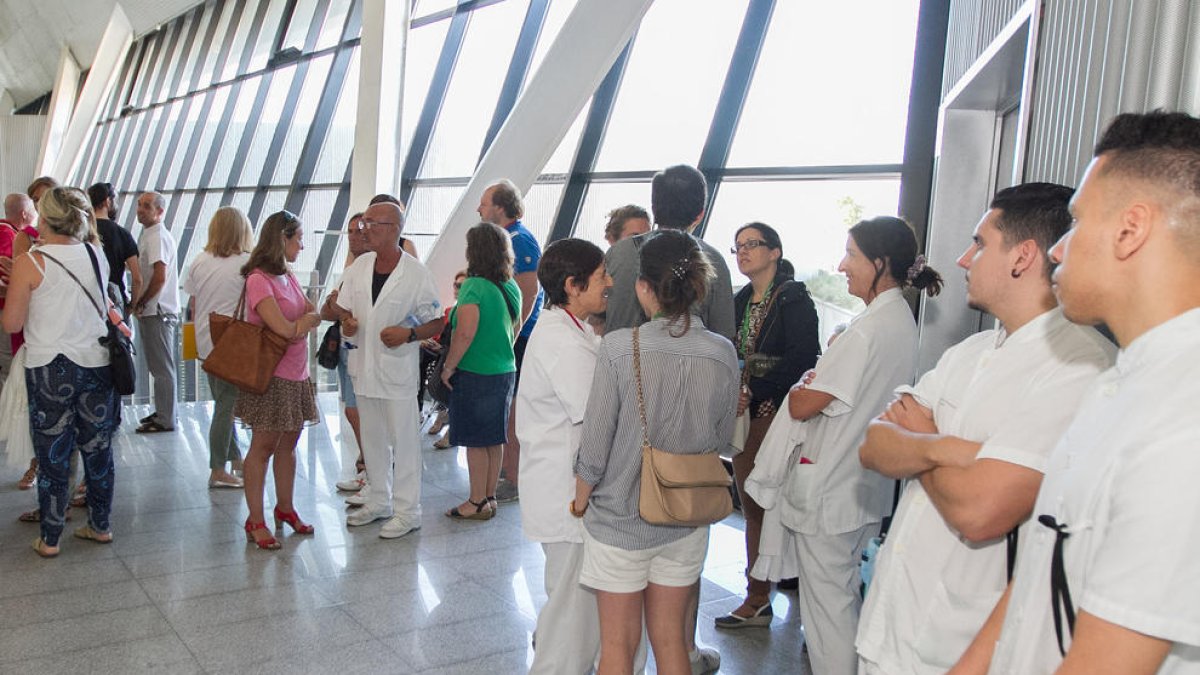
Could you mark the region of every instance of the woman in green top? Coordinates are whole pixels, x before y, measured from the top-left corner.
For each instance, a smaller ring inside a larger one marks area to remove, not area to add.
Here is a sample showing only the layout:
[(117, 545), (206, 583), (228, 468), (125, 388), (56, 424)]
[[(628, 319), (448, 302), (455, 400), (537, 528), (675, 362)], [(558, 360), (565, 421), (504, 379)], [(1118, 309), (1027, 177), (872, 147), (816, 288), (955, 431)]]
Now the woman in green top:
[(442, 377), (451, 391), (449, 404), (450, 444), (466, 446), (471, 495), (467, 501), (447, 512), (447, 517), (486, 521), (496, 514), (495, 492), (501, 465), (516, 372), (513, 344), (518, 331), (522, 296), (513, 276), (514, 256), (510, 238), (503, 229), (491, 223), (481, 222), (469, 230), (466, 237), (467, 277), (459, 290), (457, 305), (449, 317), (453, 331)]

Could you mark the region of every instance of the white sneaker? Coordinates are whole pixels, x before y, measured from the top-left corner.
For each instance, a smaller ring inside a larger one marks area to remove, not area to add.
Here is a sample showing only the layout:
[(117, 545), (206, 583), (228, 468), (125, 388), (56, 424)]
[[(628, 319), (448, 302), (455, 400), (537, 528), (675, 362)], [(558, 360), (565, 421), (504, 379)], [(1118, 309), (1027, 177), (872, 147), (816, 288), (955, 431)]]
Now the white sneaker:
[(384, 523), (379, 532), (379, 537), (386, 539), (393, 539), (402, 537), (412, 532), (420, 529), (420, 524), (412, 524), (402, 516), (394, 515)]
[(350, 513), (347, 517), (346, 524), (351, 527), (363, 526), (373, 522), (391, 517), (391, 514), (376, 512), (366, 506)]
[(338, 481), (335, 485), (338, 491), (351, 492), (357, 492), (367, 485), (366, 477), (364, 472), (360, 472), (352, 479)]
[(703, 675), (719, 671), (721, 660), (720, 654), (716, 649), (709, 647), (699, 647), (688, 655), (693, 675)]
[(362, 506), (368, 503), (370, 491), (369, 485), (366, 485), (359, 491), (345, 498), (345, 503), (352, 506)]

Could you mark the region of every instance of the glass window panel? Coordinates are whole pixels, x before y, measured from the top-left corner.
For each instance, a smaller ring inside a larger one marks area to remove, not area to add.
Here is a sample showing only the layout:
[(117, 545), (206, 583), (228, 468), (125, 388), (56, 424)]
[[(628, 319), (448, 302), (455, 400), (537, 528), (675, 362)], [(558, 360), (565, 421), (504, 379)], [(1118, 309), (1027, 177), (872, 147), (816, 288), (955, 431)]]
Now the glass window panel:
[(659, 0), (646, 13), (636, 39), (597, 162), (597, 171), (655, 169), (678, 163), (696, 164), (703, 147), (747, 4), (746, 0)]
[(325, 295), (326, 289), (331, 289), (336, 287), (344, 270), (348, 246), (347, 238), (343, 232), (330, 232), (325, 235), (323, 246), (327, 244), (335, 246), (326, 276), (326, 282), (321, 295)]
[[(221, 47), (224, 41), (228, 39), (228, 34), (231, 29), (230, 25), (237, 3), (226, 2), (218, 20), (216, 31), (213, 36), (213, 40), (207, 52), (195, 55), (195, 58), (201, 59), (201, 63), (196, 66), (200, 69), (199, 79), (196, 85), (197, 89), (207, 87), (214, 83), (214, 78), (219, 79), (221, 74), (216, 71), (217, 66), (216, 62), (222, 51)], [(229, 57), (236, 61), (236, 56)]]
[[(162, 123), (165, 127), (163, 133), (158, 152), (148, 159), (150, 163), (150, 171), (147, 178), (147, 184), (139, 187), (153, 188), (161, 173), (164, 162), (170, 161), (166, 152), (169, 143), (178, 126), (184, 103), (181, 99), (162, 107), (163, 113)], [(140, 180), (141, 176), (137, 173), (136, 178)], [(140, 186), (127, 186), (131, 188)]]
[[(206, 119), (201, 122), (202, 126), (196, 152), (183, 186), (188, 188), (205, 187), (210, 187), (210, 185), (200, 185), (200, 178), (212, 152), (217, 151), (213, 148), (216, 133), (219, 126), (220, 118), (224, 111), (233, 85), (225, 85), (213, 91), (212, 106)], [(223, 186), (225, 181), (222, 177), (216, 180)]]
[(589, 186), (572, 236), (588, 240), (605, 249), (609, 246), (604, 237), (604, 231), (607, 220), (607, 214), (615, 208), (629, 204), (639, 205), (649, 210), (650, 196), (650, 182), (624, 183), (593, 182)]
[(775, 228), (781, 237), (785, 257), (794, 264), (798, 279), (806, 281), (812, 294), (817, 301), (822, 321), (822, 334), (825, 338), (836, 324), (845, 321), (864, 306), (846, 291), (845, 279), (836, 269), (844, 254), (848, 228), (863, 218), (879, 215), (895, 215), (898, 206), (899, 178), (888, 179), (745, 182), (724, 182), (720, 188), (704, 238), (724, 254), (736, 287), (747, 281), (738, 271), (735, 256), (729, 252), (737, 228), (751, 221), (763, 222)]
[(299, 215), (302, 224), (304, 249), (300, 253), (296, 262), (292, 265), (295, 270), (310, 272), (315, 269), (325, 234), (338, 194), (338, 189), (314, 189), (306, 191), (304, 204)]
[(407, 233), (404, 235), (414, 242), (418, 255), (418, 259), (424, 261), (427, 257), (437, 239), (437, 235), (427, 234), (415, 234), (410, 237)]
[(320, 33), (315, 50), (321, 50), (338, 44), (341, 40), (341, 34), (344, 29), (347, 15), (353, 0), (332, 0)]
[(340, 183), (344, 178), (354, 144), (359, 83), (360, 49), (355, 46), (344, 84), (338, 100), (325, 143), (312, 180), (317, 183)]
[(419, 18), (454, 7), (458, 4), (458, 0), (417, 0), (415, 8), (412, 13), (412, 17)]
[(281, 48), (294, 47), (305, 52), (305, 43), (308, 31), (314, 18), (317, 0), (298, 0), (296, 5)]
[(777, 4), (728, 161), (730, 166), (813, 165), (876, 163), (898, 163), (902, 160), (918, 7), (918, 0), (849, 0), (835, 3), (781, 2)]
[(406, 59), (402, 108), (401, 133), (403, 143), (401, 156), (396, 160), (401, 163), (410, 146), (414, 132), (426, 99), (437, 61), (449, 27), (450, 21), (441, 21), (414, 29), (409, 32), (405, 58)]
[(266, 220), (268, 216), (283, 209), (287, 197), (288, 189), (273, 189), (267, 191), (260, 217), (259, 218), (260, 223)]
[[(577, 4), (577, 0), (551, 0), (546, 15), (531, 62), (529, 72), (531, 76), (536, 73), (541, 64), (546, 52), (557, 37), (566, 19)], [(526, 78), (526, 81), (521, 85), (523, 90), (530, 78)]]
[[(213, 191), (202, 194), (203, 202), (193, 227), (193, 232), (186, 252), (180, 250), (179, 255), (183, 256), (184, 262), (184, 270), (188, 269), (195, 258), (207, 245), (209, 224), (220, 206), (221, 196), (221, 191)], [(182, 246), (182, 237), (177, 235), (177, 239)], [(181, 218), (187, 215), (181, 213)]]
[(160, 86), (156, 87), (150, 98), (148, 103), (159, 103), (167, 99), (171, 95), (170, 85), (179, 69), (183, 67), (181, 63), (182, 47), (185, 42), (192, 23), (189, 17), (177, 19), (182, 25), (172, 45), (172, 38), (175, 34), (175, 25), (170, 25), (163, 28), (167, 33), (167, 43), (171, 49), (163, 66), (165, 73)]
[(196, 197), (196, 193), (184, 192), (163, 193), (167, 203), (163, 223), (174, 236), (177, 242), (186, 224), (186, 219), (190, 212), (192, 203)]
[[(97, 170), (97, 176), (106, 177), (115, 175), (119, 168), (117, 164), (120, 148), (130, 140), (130, 136), (135, 128), (136, 116), (120, 118), (114, 123), (118, 125), (115, 133), (110, 136), (111, 140), (104, 152)], [(97, 180), (110, 180), (107, 178), (100, 178)]]
[(172, 190), (177, 187), (186, 179), (188, 167), (184, 167), (182, 162), (197, 130), (197, 126), (205, 124), (201, 117), (206, 98), (212, 95), (213, 91), (206, 91), (193, 96), (186, 118), (181, 117), (180, 122), (183, 130), (177, 150), (176, 156), (171, 158), (167, 178), (162, 186)]
[(333, 58), (333, 53), (311, 60), (299, 99), (294, 110), (288, 111), (289, 126), (283, 147), (278, 157), (273, 180), (273, 184), (285, 185), (290, 183), (294, 176), (302, 149), (308, 137), (322, 92), (325, 86)]
[[(253, 200), (254, 192), (250, 190), (240, 190), (234, 192), (230, 204), (240, 209), (244, 214), (248, 214)], [(252, 222), (252, 228), (255, 226)]]
[(257, 38), (248, 67), (247, 72), (255, 72), (265, 68), (274, 50), (277, 30), (282, 19), (287, 0), (271, 0), (263, 23), (263, 27)]
[[(246, 3), (236, 27), (236, 31), (232, 37), (232, 44), (222, 71), (215, 76), (216, 81), (227, 81), (238, 75), (238, 70), (241, 60), (257, 10), (257, 3)], [(263, 27), (269, 32), (274, 33), (269, 27)], [(222, 39), (227, 40), (228, 36)]]
[(413, 190), (408, 201), (403, 235), (407, 237), (411, 235), (415, 238), (419, 235), (436, 235), (441, 232), (451, 212), (465, 191), (466, 185), (460, 186), (420, 186)]
[(140, 147), (135, 147), (132, 151), (132, 155), (127, 162), (128, 170), (121, 172), (120, 185), (130, 185), (139, 180), (145, 165), (150, 160), (149, 156), (150, 148), (155, 131), (162, 126), (162, 120), (166, 106), (157, 106), (145, 112), (142, 116), (150, 118), (140, 133)]
[(136, 80), (136, 89), (134, 95), (131, 99), (131, 104), (138, 108), (144, 107), (148, 102), (154, 79), (166, 51), (165, 38), (159, 40), (159, 34), (155, 33), (147, 36), (142, 39), (147, 46)]
[(285, 102), (298, 66), (294, 64), (273, 72), (267, 99), (260, 117), (252, 122), (248, 122), (254, 135), (252, 143), (240, 176), (234, 180), (234, 184), (241, 186), (256, 186), (259, 182), (273, 137), (283, 115)]
[(522, 220), (523, 225), (529, 229), (539, 243), (543, 246), (548, 238), (558, 209), (565, 183), (560, 181), (555, 182), (535, 183), (524, 196), (525, 214)]
[(423, 177), (449, 177), (470, 175), (476, 166), (484, 140), (528, 5), (528, 0), (511, 0), (473, 11), (464, 42), (419, 175)]
[[(209, 4), (204, 7), (197, 22), (196, 33), (189, 50), (182, 63), (182, 75), (170, 96), (182, 96), (190, 90), (192, 79), (196, 69), (200, 67), (203, 43), (210, 24), (215, 18), (215, 5)], [(218, 39), (214, 34), (214, 40)]]
[(591, 105), (590, 101), (581, 110), (576, 119), (565, 135), (554, 153), (547, 162), (542, 171), (543, 174), (565, 174), (570, 172), (576, 155)]
[(257, 76), (242, 82), (225, 137), (220, 140), (219, 154), (211, 182), (214, 186), (237, 182), (229, 180), (230, 173), (237, 150), (245, 133), (254, 133), (254, 125), (249, 120), (255, 99), (262, 82), (262, 76)]

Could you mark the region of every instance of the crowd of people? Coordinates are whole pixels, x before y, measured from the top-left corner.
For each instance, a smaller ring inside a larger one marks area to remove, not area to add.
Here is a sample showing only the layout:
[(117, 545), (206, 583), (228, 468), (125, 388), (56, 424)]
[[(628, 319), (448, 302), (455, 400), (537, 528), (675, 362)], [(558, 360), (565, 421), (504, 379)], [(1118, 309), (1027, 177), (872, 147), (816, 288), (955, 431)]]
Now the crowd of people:
[[(605, 232), (608, 249), (571, 237), (542, 248), (524, 225), (521, 190), (507, 180), (488, 186), (463, 242), (467, 267), (454, 278), (455, 305), (443, 309), (432, 275), (403, 236), (405, 205), (383, 194), (349, 220), (346, 271), (317, 310), (290, 269), (303, 247), (303, 224), (287, 210), (272, 214), (257, 229), (233, 206), (214, 213), (204, 249), (183, 275), (201, 360), (213, 352), (208, 313), (244, 314), (289, 344), (264, 394), (250, 393), (209, 375), (215, 405), (209, 437), (210, 488), (242, 488), (247, 502), (246, 536), (260, 550), (280, 549), (280, 527), (313, 534), (292, 505), (296, 443), (304, 426), (318, 421), (306, 338), (324, 320), (337, 321), (341, 400), (357, 446), (342, 449), (349, 528), (378, 523), (382, 539), (402, 538), (422, 527), (420, 415), (426, 385), (449, 392), (431, 434), (448, 425), (444, 444), (465, 447), (469, 492), (445, 517), (488, 522), (506, 502), (519, 501), (523, 534), (543, 547), (547, 601), (537, 618), (531, 673), (640, 673), (652, 652), (658, 673), (715, 673), (721, 656), (696, 642), (700, 580), (709, 546), (709, 519), (662, 518), (646, 500), (656, 456), (690, 462), (726, 455), (745, 525), (746, 593), (740, 605), (714, 622), (720, 630), (754, 630), (771, 625), (774, 584), (794, 578), (813, 673), (1200, 673), (1197, 597), (1186, 566), (1192, 546), (1200, 417), (1190, 396), (1200, 380), (1200, 120), (1178, 112), (1119, 115), (1104, 134), (1079, 188), (1034, 181), (998, 191), (958, 258), (970, 306), (996, 317), (996, 325), (951, 347), (917, 379), (918, 330), (911, 301), (951, 283), (929, 265), (909, 224), (890, 215), (864, 219), (849, 229), (840, 270), (865, 309), (822, 346), (815, 302), (785, 257), (780, 232), (764, 222), (747, 222), (729, 243), (744, 284), (736, 293), (723, 254), (691, 232), (704, 218), (709, 191), (701, 171), (679, 164), (654, 175), (648, 210), (631, 204), (612, 210)], [(76, 538), (111, 543), (114, 475), (111, 442), (122, 412), (100, 338), (127, 313), (136, 316), (153, 381), (155, 410), (136, 431), (157, 434), (174, 429), (174, 342), (180, 307), (173, 238), (163, 225), (164, 199), (152, 191), (138, 197), (139, 241), (112, 222), (117, 191), (103, 182), (84, 192), (40, 178), (25, 195), (9, 195), (0, 229), (0, 270), (6, 282), (2, 326), (13, 337), (14, 369), (4, 388), (27, 396), (31, 465), (38, 496), (36, 553), (53, 558), (72, 502), (88, 510)], [(268, 465), (275, 476), (274, 531), (266, 525), (264, 490)], [(253, 434), (244, 456), (235, 439), (237, 419)], [(19, 425), (5, 419), (10, 454)], [(85, 489), (71, 487), (77, 460)]]

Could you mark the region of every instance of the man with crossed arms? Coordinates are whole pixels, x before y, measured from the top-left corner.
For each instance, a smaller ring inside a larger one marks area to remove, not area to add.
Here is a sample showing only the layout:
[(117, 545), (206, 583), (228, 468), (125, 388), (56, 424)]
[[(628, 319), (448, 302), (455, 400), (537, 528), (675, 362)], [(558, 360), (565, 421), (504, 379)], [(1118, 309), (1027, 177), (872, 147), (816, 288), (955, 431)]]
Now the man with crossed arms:
[(1111, 364), (1115, 348), (1093, 329), (1070, 324), (1059, 309), (1051, 287), (1049, 249), (1070, 226), (1070, 187), (1032, 182), (1000, 191), (975, 229), (972, 243), (957, 262), (966, 270), (969, 306), (996, 315), (1001, 328), (975, 334), (948, 350), (915, 387), (900, 387), (899, 397), (870, 429), (860, 452), (863, 465), (896, 479), (911, 479), (900, 502), (862, 611), (856, 642), (860, 673), (909, 674), (944, 673), (961, 656), (1008, 584), (1006, 533), (1019, 526), (1024, 537), (1047, 457), (1070, 420), (1086, 388)]

